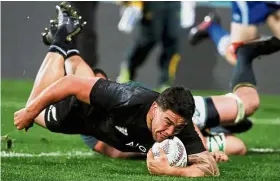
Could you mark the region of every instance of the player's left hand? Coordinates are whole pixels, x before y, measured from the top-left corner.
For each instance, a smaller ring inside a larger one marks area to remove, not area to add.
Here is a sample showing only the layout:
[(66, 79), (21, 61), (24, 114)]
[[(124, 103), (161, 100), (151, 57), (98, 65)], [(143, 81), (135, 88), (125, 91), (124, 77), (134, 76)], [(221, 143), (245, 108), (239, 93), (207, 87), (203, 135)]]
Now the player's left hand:
[(16, 129), (20, 130), (29, 126), (29, 125), (33, 123), (34, 116), (27, 111), (26, 108), (22, 108), (24, 109), (18, 110), (18, 111), (14, 113), (14, 125), (18, 128)]
[(216, 152), (211, 152), (212, 156), (213, 156), (217, 163), (222, 162), (227, 162), (229, 158), (228, 157), (224, 152), (220, 151), (214, 151)]
[(151, 148), (149, 151), (147, 155), (147, 160), (146, 160), (148, 171), (149, 169), (150, 174), (155, 175), (163, 175), (167, 174), (171, 166), (170, 166), (166, 155), (164, 151), (160, 148), (159, 151), (160, 151), (160, 155), (159, 157), (155, 159), (151, 150)]

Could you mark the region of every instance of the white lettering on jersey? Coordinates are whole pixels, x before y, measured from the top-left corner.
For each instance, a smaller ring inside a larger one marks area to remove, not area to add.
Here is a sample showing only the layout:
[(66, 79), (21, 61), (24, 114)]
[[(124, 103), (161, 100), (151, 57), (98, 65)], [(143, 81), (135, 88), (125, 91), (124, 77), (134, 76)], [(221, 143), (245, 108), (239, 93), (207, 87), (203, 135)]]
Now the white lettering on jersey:
[(143, 146), (138, 143), (135, 143), (134, 145), (134, 141), (132, 141), (130, 142), (125, 145), (137, 148), (141, 151), (145, 153), (147, 152), (147, 149)]

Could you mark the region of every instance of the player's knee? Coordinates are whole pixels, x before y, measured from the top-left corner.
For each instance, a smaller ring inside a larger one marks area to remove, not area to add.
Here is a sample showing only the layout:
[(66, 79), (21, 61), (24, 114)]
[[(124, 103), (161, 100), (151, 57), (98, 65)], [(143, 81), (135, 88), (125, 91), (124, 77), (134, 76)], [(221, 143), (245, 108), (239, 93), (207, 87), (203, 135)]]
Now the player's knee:
[(259, 96), (257, 91), (256, 88), (252, 87), (249, 87), (245, 86), (237, 89), (234, 94), (237, 95), (242, 102), (243, 106), (245, 110), (245, 116), (247, 116), (247, 117), (251, 115), (259, 108), (260, 102)]
[(240, 154), (238, 155), (246, 155), (247, 151), (247, 148), (245, 144), (243, 142), (243, 146), (241, 147), (240, 148), (238, 153)]
[(256, 98), (252, 99), (251, 99), (248, 101), (244, 102), (245, 112), (246, 112), (246, 116), (250, 116), (251, 115), (258, 109), (260, 104), (260, 100), (258, 96)]
[(245, 155), (247, 152), (247, 148), (243, 141), (239, 140), (239, 144), (238, 142), (236, 145), (235, 155)]
[(247, 152), (247, 148), (246, 146), (242, 140), (234, 136), (228, 135), (230, 136), (226, 136), (226, 150), (225, 148), (226, 154), (231, 155), (245, 155)]

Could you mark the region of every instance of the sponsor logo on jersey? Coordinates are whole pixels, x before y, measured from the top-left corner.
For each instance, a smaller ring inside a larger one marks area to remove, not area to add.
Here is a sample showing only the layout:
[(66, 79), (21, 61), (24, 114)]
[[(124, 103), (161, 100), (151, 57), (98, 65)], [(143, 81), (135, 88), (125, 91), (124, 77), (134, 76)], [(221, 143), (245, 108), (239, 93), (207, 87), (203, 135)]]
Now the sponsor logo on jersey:
[(52, 117), (55, 121), (57, 121), (56, 112), (56, 107), (55, 107), (52, 105), (51, 105), (48, 112), (48, 121), (52, 120), (50, 118), (51, 115)]
[(128, 136), (127, 129), (128, 128), (117, 126), (114, 127), (120, 132), (126, 136)]

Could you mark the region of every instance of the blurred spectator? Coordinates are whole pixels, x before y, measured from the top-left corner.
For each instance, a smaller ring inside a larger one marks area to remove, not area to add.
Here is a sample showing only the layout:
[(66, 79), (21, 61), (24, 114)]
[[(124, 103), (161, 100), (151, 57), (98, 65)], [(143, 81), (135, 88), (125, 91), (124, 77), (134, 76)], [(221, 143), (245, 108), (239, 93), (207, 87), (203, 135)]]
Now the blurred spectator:
[(129, 3), (124, 11), (124, 12), (118, 27), (122, 31), (128, 32), (132, 31), (134, 23), (137, 23), (137, 31), (134, 43), (129, 54), (122, 63), (119, 77), (117, 79), (118, 82), (123, 83), (131, 80), (135, 80), (137, 70), (144, 62), (149, 53), (157, 43), (161, 43), (162, 47), (162, 52), (159, 58), (158, 63), (160, 70), (160, 77), (158, 83), (158, 91), (161, 91), (170, 86), (173, 82), (178, 64), (180, 59), (179, 49), (179, 41), (180, 19), (181, 1), (164, 2), (156, 1), (134, 1)]
[(93, 68), (94, 66), (95, 68), (98, 63), (97, 42), (97, 37), (96, 28), (97, 30), (96, 23), (96, 16), (98, 4), (100, 2), (96, 1), (70, 1), (69, 3), (72, 5), (83, 18), (87, 23), (80, 35), (77, 38), (77, 47), (79, 50), (81, 55), (84, 59), (89, 65), (89, 66)]

